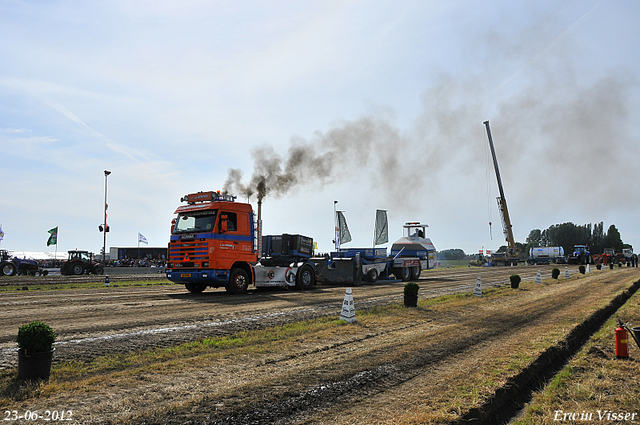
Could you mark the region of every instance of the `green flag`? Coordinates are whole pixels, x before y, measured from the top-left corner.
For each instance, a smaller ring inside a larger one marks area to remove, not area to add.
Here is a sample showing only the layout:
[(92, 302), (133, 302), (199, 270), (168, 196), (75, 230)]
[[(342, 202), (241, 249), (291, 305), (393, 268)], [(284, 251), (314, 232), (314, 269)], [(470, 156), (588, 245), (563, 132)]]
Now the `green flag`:
[(58, 232), (58, 228), (57, 226), (54, 228), (49, 230), (50, 236), (47, 242), (47, 246), (53, 245), (57, 245), (57, 238)]

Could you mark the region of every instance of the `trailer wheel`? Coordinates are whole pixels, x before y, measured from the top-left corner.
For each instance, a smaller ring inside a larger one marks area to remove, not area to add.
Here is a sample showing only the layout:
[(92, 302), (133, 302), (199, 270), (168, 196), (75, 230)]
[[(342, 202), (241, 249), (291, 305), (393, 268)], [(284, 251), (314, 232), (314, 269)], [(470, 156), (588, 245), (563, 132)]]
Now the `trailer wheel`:
[(17, 270), (13, 263), (7, 262), (2, 265), (2, 269), (1, 271), (3, 275), (7, 276), (11, 276), (15, 275)]
[(296, 278), (296, 285), (299, 289), (303, 290), (307, 290), (312, 288), (316, 284), (315, 274), (315, 270), (308, 264), (304, 264), (298, 271)]
[(236, 268), (231, 270), (231, 274), (229, 282), (225, 287), (226, 291), (233, 294), (237, 294), (246, 292), (248, 288), (249, 282), (249, 278), (247, 274), (243, 269)]
[(379, 274), (378, 270), (375, 268), (371, 268), (367, 273), (367, 278), (368, 282), (373, 283), (374, 283), (378, 280)]
[(402, 280), (403, 281), (409, 281), (411, 277), (411, 272), (409, 268), (403, 267), (399, 267), (394, 269), (394, 274), (397, 278)]
[(200, 285), (192, 283), (185, 283), (185, 288), (190, 292), (194, 294), (198, 294), (202, 293), (205, 289), (207, 285)]
[(417, 280), (420, 278), (421, 270), (421, 266), (413, 266), (415, 267), (411, 267), (411, 280)]

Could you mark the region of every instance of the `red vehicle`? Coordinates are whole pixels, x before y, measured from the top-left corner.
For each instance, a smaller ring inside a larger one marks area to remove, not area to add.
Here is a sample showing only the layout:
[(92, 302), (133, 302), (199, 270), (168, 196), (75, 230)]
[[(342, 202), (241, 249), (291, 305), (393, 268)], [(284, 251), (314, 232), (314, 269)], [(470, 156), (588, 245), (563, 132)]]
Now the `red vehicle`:
[(87, 274), (104, 275), (104, 267), (101, 263), (96, 261), (93, 253), (82, 250), (74, 250), (72, 251), (68, 251), (68, 259), (61, 264), (60, 274), (65, 275), (80, 275)]
[(175, 212), (178, 216), (172, 221), (172, 232), (168, 248), (167, 279), (177, 283), (183, 283), (191, 293), (201, 293), (207, 286), (218, 287), (225, 287), (228, 292), (235, 293), (243, 292), (253, 280), (253, 272), (252, 267), (258, 260), (256, 245), (253, 210), (250, 204), (234, 202), (235, 197), (211, 191), (190, 194), (180, 199), (188, 204), (178, 207)]

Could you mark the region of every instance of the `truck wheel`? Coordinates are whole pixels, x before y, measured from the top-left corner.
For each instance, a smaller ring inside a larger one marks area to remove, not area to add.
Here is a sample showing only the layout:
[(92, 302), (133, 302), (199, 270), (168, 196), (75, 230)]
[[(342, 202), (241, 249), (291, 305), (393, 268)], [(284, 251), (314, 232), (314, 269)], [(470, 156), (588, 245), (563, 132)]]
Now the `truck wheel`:
[(41, 275), (43, 276), (47, 276), (49, 272), (48, 270), (42, 270)]
[(104, 273), (104, 268), (102, 266), (98, 265), (96, 265), (93, 270), (93, 273), (96, 275), (103, 275)]
[(233, 294), (237, 294), (246, 292), (248, 288), (249, 282), (249, 278), (246, 272), (242, 269), (237, 268), (231, 270), (231, 273), (229, 282), (226, 286), (226, 291)]
[(406, 281), (410, 280), (411, 276), (411, 272), (409, 268), (403, 267), (399, 267), (394, 269), (394, 274), (397, 278), (403, 280), (401, 281)]
[(367, 273), (367, 278), (368, 282), (373, 283), (374, 283), (378, 280), (379, 274), (378, 270), (375, 268), (371, 268)]
[(298, 271), (296, 278), (296, 285), (299, 289), (303, 290), (307, 290), (312, 288), (315, 284), (315, 271), (311, 265), (305, 264)]
[(73, 275), (82, 275), (84, 272), (84, 268), (82, 264), (80, 263), (76, 263), (71, 266), (71, 271)]
[(192, 283), (185, 283), (185, 288), (190, 292), (194, 294), (198, 294), (202, 293), (205, 289), (207, 285), (200, 285)]
[(2, 267), (1, 271), (3, 275), (8, 276), (14, 276), (17, 272), (16, 268), (13, 263), (7, 262), (2, 265)]
[(417, 280), (420, 278), (421, 270), (421, 266), (414, 266), (416, 267), (411, 267), (411, 280)]

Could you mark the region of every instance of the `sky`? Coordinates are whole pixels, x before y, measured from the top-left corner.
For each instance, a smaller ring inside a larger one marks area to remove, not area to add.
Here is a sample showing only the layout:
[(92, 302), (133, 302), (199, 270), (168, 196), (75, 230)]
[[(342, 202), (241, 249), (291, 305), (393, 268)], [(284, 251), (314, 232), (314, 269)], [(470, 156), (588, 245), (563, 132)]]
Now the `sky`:
[[(635, 0), (527, 1), (273, 1), (38, 1), (0, 0), (0, 224), (5, 235), (0, 248), (16, 251), (101, 250), (106, 182), (108, 211), (107, 248), (137, 246), (140, 232), (153, 248), (167, 246), (173, 214), (183, 195), (199, 191), (227, 190), (257, 208), (256, 180), (264, 176), (268, 187), (262, 204), (264, 234), (292, 233), (313, 237), (321, 253), (333, 250), (334, 206), (344, 212), (353, 240), (342, 247), (371, 247), (376, 209), (388, 210), (390, 243), (402, 237), (402, 224), (412, 220), (429, 225), (427, 235), (438, 249), (495, 250), (505, 244), (496, 199), (499, 194), (483, 121), (489, 121), (516, 241), (524, 242), (531, 231), (563, 223), (616, 225), (624, 241), (640, 252), (640, 199), (637, 174), (640, 146), (640, 3)], [(58, 246), (47, 246), (48, 229), (58, 227)]]

